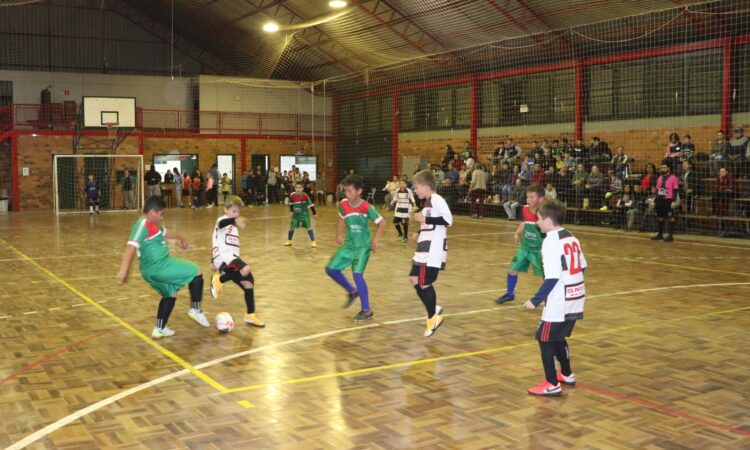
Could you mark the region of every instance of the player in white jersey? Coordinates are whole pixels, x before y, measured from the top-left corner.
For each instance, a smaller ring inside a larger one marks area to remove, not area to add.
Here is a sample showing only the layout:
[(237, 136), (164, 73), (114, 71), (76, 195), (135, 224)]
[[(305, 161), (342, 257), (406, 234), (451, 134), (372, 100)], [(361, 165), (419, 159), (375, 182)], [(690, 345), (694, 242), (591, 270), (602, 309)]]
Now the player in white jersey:
[(443, 324), (442, 307), (437, 304), (436, 294), (433, 284), (437, 278), (439, 271), (445, 269), (447, 254), (447, 227), (452, 225), (452, 214), (445, 200), (435, 192), (436, 182), (433, 172), (429, 170), (423, 170), (413, 176), (413, 185), (418, 197), (424, 201), (423, 209), (413, 217), (415, 221), (422, 223), (416, 238), (417, 246), (410, 275), (410, 280), (427, 311), (427, 322), (424, 336), (429, 337)]
[(393, 222), (398, 233), (397, 241), (404, 243), (408, 241), (410, 211), (416, 204), (412, 191), (407, 188), (406, 181), (399, 181), (399, 188), (393, 196), (391, 203), (391, 205), (395, 205)]
[[(587, 264), (579, 241), (567, 230), (563, 228), (566, 211), (565, 205), (556, 200), (548, 200), (540, 206), (538, 224), (541, 232), (546, 234), (541, 250), (544, 270), (545, 281), (535, 296), (525, 303), (526, 309), (532, 310), (547, 300), (536, 333), (536, 338), (539, 342), (546, 379), (527, 391), (531, 394), (543, 396), (559, 396), (562, 391), (560, 384), (575, 385), (576, 379), (570, 366), (569, 351), (566, 338), (570, 336), (577, 320), (583, 319), (583, 315), (586, 292), (584, 281), (584, 274)], [(561, 371), (556, 373), (555, 358), (560, 362)]]
[(246, 219), (239, 216), (243, 201), (237, 196), (229, 196), (225, 198), (224, 209), (225, 214), (217, 219), (213, 235), (212, 258), (212, 268), (217, 270), (212, 279), (210, 292), (213, 298), (217, 298), (222, 289), (222, 284), (228, 281), (234, 281), (244, 292), (246, 307), (246, 313), (244, 321), (250, 325), (262, 327), (266, 325), (255, 315), (254, 279), (249, 266), (240, 257), (240, 250), (239, 229), (244, 229), (247, 223)]

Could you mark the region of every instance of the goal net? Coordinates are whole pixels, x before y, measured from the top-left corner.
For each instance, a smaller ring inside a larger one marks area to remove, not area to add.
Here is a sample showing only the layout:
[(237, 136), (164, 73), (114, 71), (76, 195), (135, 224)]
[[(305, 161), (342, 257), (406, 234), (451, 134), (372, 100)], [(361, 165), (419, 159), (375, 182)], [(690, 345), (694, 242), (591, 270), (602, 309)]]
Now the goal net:
[[(53, 174), (54, 205), (56, 213), (74, 213), (89, 212), (91, 205), (98, 205), (99, 212), (107, 212), (141, 210), (143, 203), (143, 157), (139, 155), (54, 155)], [(88, 176), (92, 177), (94, 190), (91, 185), (87, 186)]]

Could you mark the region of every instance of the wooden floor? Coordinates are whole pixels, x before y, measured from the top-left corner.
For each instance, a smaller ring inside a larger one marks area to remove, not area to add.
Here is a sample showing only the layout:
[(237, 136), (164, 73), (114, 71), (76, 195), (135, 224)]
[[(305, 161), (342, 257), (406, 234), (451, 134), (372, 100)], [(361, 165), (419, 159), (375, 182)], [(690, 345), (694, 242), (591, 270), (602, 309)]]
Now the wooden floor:
[[(511, 234), (516, 222), (459, 218), (449, 232), (449, 263), (436, 284), (439, 301), (447, 312), (445, 325), (430, 340), (422, 337), (424, 309), (406, 280), (414, 245), (395, 243), (395, 230), (389, 226), (380, 252), (373, 256), (366, 272), (376, 319), (363, 325), (351, 322), (356, 309), (343, 310), (343, 293), (323, 272), (334, 247), (334, 208), (321, 208), (316, 224), (320, 246), (311, 250), (306, 234), (299, 232), (291, 249), (282, 246), (289, 220), (286, 208), (268, 206), (244, 211), (253, 220), (242, 236), (243, 253), (256, 275), (258, 314), (269, 324), (265, 330), (239, 326), (228, 336), (200, 327), (186, 317), (187, 292), (181, 292), (170, 325), (176, 336), (156, 342), (149, 338), (159, 297), (137, 275), (122, 287), (113, 281), (135, 214), (72, 215), (24, 214), (0, 216), (0, 447), (63, 448), (235, 449), (454, 448), (466, 449), (519, 448), (677, 449), (750, 448), (749, 368), (747, 334), (750, 329), (750, 245), (747, 241), (678, 236), (675, 243), (651, 243), (647, 235), (573, 226), (588, 258), (586, 319), (578, 324), (571, 342), (572, 364), (580, 383), (557, 399), (534, 398), (525, 391), (543, 378), (538, 348), (532, 337), (541, 311), (527, 312), (519, 306), (538, 289), (540, 279), (521, 275), (516, 303), (497, 308), (493, 300), (504, 291), (506, 266), (514, 251)], [(165, 226), (188, 236), (195, 248), (188, 252), (172, 251), (208, 268), (211, 232), (218, 210), (167, 210)], [(207, 316), (226, 310), (240, 320), (245, 308), (240, 290), (228, 285), (219, 301), (204, 298)]]

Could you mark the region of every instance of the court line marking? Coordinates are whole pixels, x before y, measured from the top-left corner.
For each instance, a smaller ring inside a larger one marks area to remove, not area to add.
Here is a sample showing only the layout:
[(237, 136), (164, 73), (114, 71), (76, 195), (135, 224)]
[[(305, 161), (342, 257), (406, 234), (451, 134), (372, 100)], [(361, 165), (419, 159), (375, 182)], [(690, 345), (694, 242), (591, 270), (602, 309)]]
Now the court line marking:
[[(96, 411), (142, 391), (190, 373), (188, 369), (183, 369), (128, 389), (119, 393), (103, 399), (57, 420), (30, 434), (5, 449), (7, 450), (19, 450), (76, 421)], [(259, 347), (212, 360), (196, 365), (196, 369), (203, 369), (247, 355), (328, 336), (383, 326), (379, 323), (369, 325), (350, 327), (301, 337)], [(732, 310), (709, 313), (705, 315), (733, 312), (750, 308), (746, 307)], [(473, 311), (465, 311), (452, 314), (446, 314), (446, 316), (468, 315)], [(666, 290), (674, 287), (661, 287), (659, 288), (650, 288), (647, 290)], [(699, 315), (670, 319), (675, 320), (699, 317)], [(408, 319), (397, 322), (424, 320), (424, 316), (417, 319)], [(477, 310), (484, 312), (489, 310), (502, 309), (502, 307)], [(616, 295), (614, 293), (598, 294), (598, 296)], [(735, 285), (750, 285), (750, 283), (731, 283)], [(694, 285), (691, 287), (704, 287), (712, 285)], [(686, 289), (692, 286), (681, 286)]]
[(124, 328), (171, 360), (184, 368), (220, 392), (225, 392), (227, 388), (210, 377), (171, 351), (160, 345), (154, 340), (149, 337), (106, 308), (87, 296), (58, 276), (35, 261), (29, 258), (22, 252), (15, 247), (4, 240), (0, 238), (0, 242), (45, 274), (92, 306)]

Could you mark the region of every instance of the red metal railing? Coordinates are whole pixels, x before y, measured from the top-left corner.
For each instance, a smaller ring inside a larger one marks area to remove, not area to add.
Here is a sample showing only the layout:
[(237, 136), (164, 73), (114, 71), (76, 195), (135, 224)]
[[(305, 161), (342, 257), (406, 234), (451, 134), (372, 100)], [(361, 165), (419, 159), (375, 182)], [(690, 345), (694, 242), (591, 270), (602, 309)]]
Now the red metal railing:
[[(323, 116), (288, 114), (244, 112), (171, 110), (136, 108), (136, 128), (143, 131), (172, 133), (177, 132), (231, 134), (257, 134), (297, 136), (322, 135), (325, 128), (329, 135), (331, 131), (331, 118), (327, 116), (325, 125)], [(14, 104), (0, 107), (0, 130), (19, 129), (47, 129), (72, 130), (76, 128), (79, 120), (79, 108), (73, 103), (53, 104)]]

